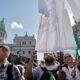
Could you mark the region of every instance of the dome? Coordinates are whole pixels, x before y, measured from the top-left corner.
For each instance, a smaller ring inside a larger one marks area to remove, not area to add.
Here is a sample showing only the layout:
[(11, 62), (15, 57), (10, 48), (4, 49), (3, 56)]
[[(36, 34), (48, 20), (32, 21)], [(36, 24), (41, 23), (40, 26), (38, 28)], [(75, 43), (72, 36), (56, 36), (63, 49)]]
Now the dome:
[(0, 20), (0, 30), (7, 32), (5, 31), (7, 31), (6, 26), (4, 22), (4, 17), (1, 22)]

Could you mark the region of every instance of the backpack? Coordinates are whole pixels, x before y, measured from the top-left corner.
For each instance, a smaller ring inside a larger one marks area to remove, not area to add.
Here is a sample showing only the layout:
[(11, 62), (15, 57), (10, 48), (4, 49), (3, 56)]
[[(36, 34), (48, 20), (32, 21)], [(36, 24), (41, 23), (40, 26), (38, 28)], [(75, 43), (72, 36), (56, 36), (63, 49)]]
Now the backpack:
[(12, 70), (13, 68), (13, 64), (8, 64), (7, 71), (7, 79), (9, 80), (13, 80)]
[(43, 71), (43, 73), (40, 79), (41, 80), (59, 80), (57, 73), (58, 69), (50, 71), (45, 68), (46, 67), (41, 67), (41, 68)]

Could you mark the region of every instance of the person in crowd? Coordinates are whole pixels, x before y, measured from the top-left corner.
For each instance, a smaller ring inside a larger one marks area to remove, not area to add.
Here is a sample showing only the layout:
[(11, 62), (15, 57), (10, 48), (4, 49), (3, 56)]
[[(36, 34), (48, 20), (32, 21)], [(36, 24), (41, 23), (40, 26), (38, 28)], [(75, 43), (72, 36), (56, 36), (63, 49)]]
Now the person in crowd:
[(0, 80), (21, 80), (21, 75), (19, 70), (17, 66), (10, 64), (7, 60), (8, 57), (10, 53), (10, 50), (8, 46), (4, 45), (0, 45)]
[(20, 80), (25, 80), (24, 75), (24, 66), (23, 66), (19, 64), (19, 65), (16, 66), (19, 68), (21, 75), (22, 79)]
[(35, 69), (38, 65), (34, 62), (33, 63), (33, 69)]
[[(37, 52), (36, 51), (33, 51), (31, 58), (27, 66), (26, 71), (25, 71), (25, 78), (28, 79), (30, 78), (33, 77), (34, 80), (49, 80), (49, 78), (50, 76), (48, 76), (48, 74), (47, 74), (47, 76), (46, 76), (46, 73), (49, 73), (53, 75), (54, 80), (59, 80), (58, 75), (57, 76), (58, 64), (56, 64), (56, 57), (54, 53), (44, 53), (44, 61), (45, 61), (45, 66), (44, 67), (39, 66), (35, 68), (33, 71), (32, 66), (33, 66), (33, 61), (34, 61), (34, 58)], [(45, 76), (46, 76), (46, 77)], [(52, 80), (53, 80), (53, 79)]]
[(79, 63), (77, 61), (75, 62), (72, 56), (70, 55), (72, 54), (66, 53), (64, 56), (64, 60), (66, 64), (64, 65), (62, 69), (63, 69), (63, 70), (66, 74), (66, 76), (67, 80), (80, 80), (80, 74), (79, 76), (80, 73), (78, 68), (77, 67), (76, 63)]
[(21, 61), (17, 64), (19, 64), (23, 66), (25, 65), (25, 62)]
[(76, 59), (76, 64), (79, 71), (80, 71), (80, 57), (79, 55), (77, 61)]

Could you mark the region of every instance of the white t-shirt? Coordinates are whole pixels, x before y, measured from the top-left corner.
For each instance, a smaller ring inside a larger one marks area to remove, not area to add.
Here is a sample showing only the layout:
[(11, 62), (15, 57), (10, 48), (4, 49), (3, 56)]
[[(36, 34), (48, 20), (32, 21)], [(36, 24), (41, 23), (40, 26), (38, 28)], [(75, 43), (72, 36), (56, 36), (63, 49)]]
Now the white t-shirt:
[(66, 74), (66, 76), (67, 80), (80, 80), (80, 73), (78, 69), (77, 68), (76, 66), (76, 75), (73, 79), (71, 75), (72, 70), (74, 70), (74, 66), (73, 68), (70, 68), (68, 65), (68, 69), (65, 67), (62, 68), (63, 70)]
[[(40, 80), (41, 76), (42, 76), (43, 72), (40, 66), (38, 67), (37, 68), (33, 70), (33, 78), (36, 80)], [(55, 70), (58, 66), (58, 64), (53, 65), (55, 66), (49, 66), (51, 67), (45, 66), (47, 70)]]

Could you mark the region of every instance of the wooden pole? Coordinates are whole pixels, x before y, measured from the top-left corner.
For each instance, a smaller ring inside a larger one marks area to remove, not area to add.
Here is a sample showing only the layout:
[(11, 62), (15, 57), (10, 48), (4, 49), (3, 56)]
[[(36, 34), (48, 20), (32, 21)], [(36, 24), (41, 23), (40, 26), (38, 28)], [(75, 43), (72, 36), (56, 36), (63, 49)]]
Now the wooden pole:
[(66, 75), (64, 71), (63, 72), (62, 68), (63, 56), (63, 52), (59, 52), (60, 60), (59, 73), (59, 80), (66, 80)]
[(62, 66), (63, 54), (62, 52), (59, 52), (60, 60), (60, 71), (62, 71)]

